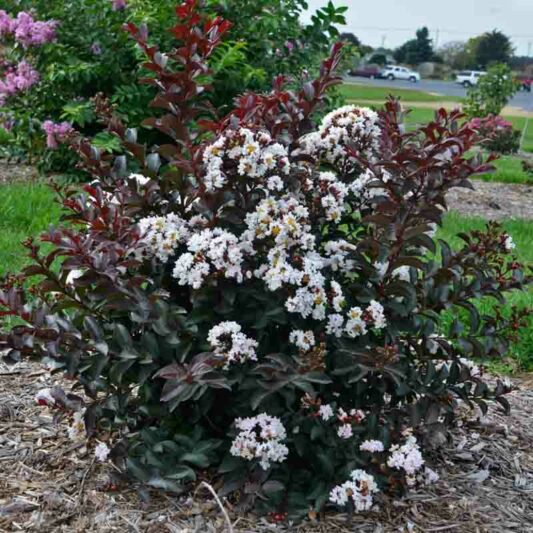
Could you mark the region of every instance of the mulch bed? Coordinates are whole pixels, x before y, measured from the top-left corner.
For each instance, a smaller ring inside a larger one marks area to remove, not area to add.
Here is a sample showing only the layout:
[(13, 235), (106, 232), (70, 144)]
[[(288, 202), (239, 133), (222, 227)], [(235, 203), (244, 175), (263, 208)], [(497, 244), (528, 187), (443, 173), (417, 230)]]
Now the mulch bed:
[[(35, 404), (34, 395), (39, 389), (59, 384), (67, 390), (69, 383), (61, 383), (35, 362), (26, 362), (9, 367), (0, 363), (0, 531), (79, 532), (147, 532), (196, 533), (230, 531), (227, 520), (207, 488), (199, 486), (193, 494), (181, 496), (125, 485), (111, 464), (95, 463), (92, 449), (88, 449), (85, 442), (72, 442), (67, 435), (67, 421), (55, 423), (49, 410)], [(264, 519), (236, 515), (228, 502), (224, 503), (235, 533), (281, 531), (314, 533), (347, 532), (453, 532), (476, 533), (533, 532), (533, 381), (515, 380), (519, 388), (509, 395), (513, 413), (508, 417), (493, 409), (486, 418), (454, 429), (448, 443), (427, 457), (429, 465), (440, 473), (441, 480), (434, 485), (414, 490), (401, 500), (392, 501), (385, 497), (378, 501), (378, 510), (350, 517), (344, 514), (328, 514), (323, 521), (296, 526), (271, 524)]]
[(493, 182), (486, 182), (479, 180), (472, 180), (475, 190), (463, 188), (454, 188), (448, 192), (447, 197), (449, 208), (466, 216), (475, 216), (484, 218), (488, 220), (499, 220), (513, 218), (533, 220), (533, 184), (513, 184)]
[(38, 178), (38, 173), (36, 168), (29, 165), (10, 163), (4, 160), (0, 160), (0, 185), (5, 184), (33, 181)]

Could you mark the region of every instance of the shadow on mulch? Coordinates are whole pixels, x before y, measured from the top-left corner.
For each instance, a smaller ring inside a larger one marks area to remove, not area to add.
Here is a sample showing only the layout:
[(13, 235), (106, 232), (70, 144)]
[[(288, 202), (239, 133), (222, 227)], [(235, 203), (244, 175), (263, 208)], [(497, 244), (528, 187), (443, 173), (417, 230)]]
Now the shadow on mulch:
[[(56, 385), (66, 386), (35, 363), (21, 363), (11, 368), (0, 364), (0, 531), (79, 532), (147, 532), (196, 533), (229, 531), (222, 513), (209, 492), (199, 488), (194, 495), (178, 497), (154, 490), (140, 491), (121, 485), (111, 465), (94, 462), (94, 452), (84, 442), (74, 443), (67, 438), (66, 423), (55, 424), (49, 411), (35, 404), (34, 395), (41, 388)], [(247, 516), (236, 516), (226, 502), (234, 533), (263, 533), (274, 531), (317, 533), (380, 532), (446, 532), (479, 533), (533, 532), (533, 383), (522, 379), (516, 382), (520, 388), (509, 395), (513, 413), (508, 417), (493, 409), (486, 418), (455, 428), (448, 443), (428, 457), (428, 464), (440, 473), (441, 480), (432, 486), (414, 490), (401, 500), (392, 501), (385, 498), (378, 502), (379, 510), (350, 517), (343, 514), (328, 514), (322, 522), (308, 522), (299, 526), (269, 524), (266, 520)]]

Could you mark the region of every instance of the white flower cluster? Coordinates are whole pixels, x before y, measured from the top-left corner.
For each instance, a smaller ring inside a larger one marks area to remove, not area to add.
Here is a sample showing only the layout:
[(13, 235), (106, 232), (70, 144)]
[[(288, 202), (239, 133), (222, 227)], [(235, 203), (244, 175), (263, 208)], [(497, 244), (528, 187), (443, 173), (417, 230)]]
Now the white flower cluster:
[(231, 455), (250, 461), (258, 458), (260, 466), (265, 470), (269, 469), (271, 462), (281, 463), (287, 458), (288, 452), (288, 447), (281, 442), (286, 439), (286, 431), (279, 418), (270, 416), (265, 413), (253, 417), (235, 420), (236, 428), (240, 430), (233, 442), (230, 451)]
[(285, 196), (277, 199), (271, 197), (263, 200), (258, 204), (254, 212), (247, 214), (246, 219), (247, 230), (243, 235), (243, 239), (250, 242), (272, 240), (275, 248), (286, 251), (296, 247), (305, 250), (314, 249), (315, 239), (310, 233), (311, 228), (309, 224), (309, 213), (308, 209), (291, 196)]
[(424, 472), (422, 483), (426, 485), (429, 485), (437, 482), (440, 478), (439, 474), (432, 469), (428, 467), (425, 467)]
[(222, 188), (228, 183), (228, 177), (225, 168), (225, 163), (230, 161), (233, 166), (237, 166), (238, 175), (258, 180), (266, 177), (266, 187), (271, 190), (281, 190), (283, 186), (283, 181), (280, 175), (288, 175), (290, 168), (287, 150), (281, 144), (273, 142), (270, 134), (263, 132), (257, 133), (245, 128), (241, 128), (237, 130), (229, 130), (218, 138), (216, 142), (206, 148), (203, 155), (203, 160), (206, 171), (203, 182), (207, 190), (211, 191)]
[(398, 470), (403, 470), (405, 473), (405, 479), (408, 486), (412, 487), (416, 485), (430, 485), (439, 481), (439, 475), (435, 471), (428, 467), (424, 467), (424, 461), (416, 438), (411, 434), (411, 430), (407, 430), (403, 435), (407, 435), (407, 439), (402, 446), (396, 444), (390, 448), (391, 455), (387, 461), (387, 465)]
[[(219, 227), (207, 227), (207, 220), (199, 216), (177, 215), (144, 218), (138, 223), (142, 237), (137, 253), (140, 258), (154, 257), (163, 262), (175, 257), (172, 273), (178, 284), (197, 290), (206, 284), (225, 278), (240, 284), (248, 280), (261, 280), (269, 291), (285, 290), (287, 312), (322, 323), (312, 336), (303, 331), (294, 331), (289, 340), (301, 350), (308, 351), (315, 345), (314, 335), (320, 332), (339, 337), (346, 335), (353, 338), (383, 329), (387, 325), (383, 306), (374, 300), (366, 309), (349, 306), (343, 293), (342, 282), (344, 275), (353, 275), (355, 245), (341, 239), (319, 242), (319, 236), (310, 222), (317, 213), (333, 223), (337, 222), (352, 200), (348, 195), (356, 191), (351, 184), (345, 184), (332, 172), (311, 172), (307, 189), (303, 188), (301, 193), (285, 194), (282, 176), (291, 170), (286, 148), (272, 141), (268, 134), (242, 128), (228, 131), (206, 149), (203, 155), (207, 175), (204, 182), (211, 189), (224, 188), (237, 167), (238, 179), (247, 178), (256, 186), (283, 191), (280, 195), (267, 194), (245, 218), (245, 229), (237, 231)], [(374, 112), (349, 106), (325, 118), (320, 134), (330, 142), (337, 128), (342, 142), (358, 142), (368, 134), (379, 133)]]
[(326, 333), (339, 337), (346, 333), (350, 337), (355, 338), (366, 334), (369, 327), (378, 330), (385, 328), (387, 324), (383, 306), (373, 299), (364, 311), (361, 307), (352, 307), (347, 313), (346, 320), (343, 315), (336, 313), (329, 315)]
[(317, 132), (306, 135), (301, 141), (301, 149), (306, 153), (323, 158), (330, 163), (340, 168), (345, 168), (347, 164), (353, 163), (357, 160), (350, 153), (348, 146), (354, 147), (360, 155), (369, 158), (374, 156), (379, 147), (379, 139), (381, 132), (378, 122), (378, 116), (376, 112), (368, 108), (351, 105), (347, 105), (336, 110), (325, 116)]
[(436, 483), (440, 478), (437, 472), (428, 467), (424, 467), (424, 469), (419, 470), (416, 474), (410, 475), (406, 475), (405, 479), (407, 486), (412, 487), (419, 485), (430, 485)]
[(380, 491), (373, 476), (359, 469), (351, 472), (350, 479), (341, 485), (335, 486), (330, 493), (330, 501), (339, 506), (345, 506), (351, 498), (355, 512), (367, 511), (371, 509), (373, 504), (373, 494)]
[(266, 246), (267, 262), (255, 270), (254, 275), (264, 281), (269, 290), (274, 291), (286, 285), (296, 287), (294, 294), (285, 301), (288, 312), (300, 314), (304, 319), (310, 316), (316, 320), (324, 320), (326, 314), (327, 298), (325, 288), (326, 279), (322, 271), (325, 266), (325, 261), (315, 249), (315, 237), (311, 234), (308, 220), (309, 210), (292, 197), (283, 197), (279, 199), (268, 198), (259, 203), (255, 211), (246, 217), (247, 229), (242, 236), (256, 252)]
[(386, 327), (386, 319), (384, 313), (384, 308), (378, 301), (372, 300), (366, 310), (366, 313), (370, 316), (370, 320), (371, 324), (374, 329), (382, 329)]
[(186, 241), (190, 235), (190, 231), (187, 222), (175, 214), (170, 214), (166, 216), (147, 217), (140, 220), (138, 225), (141, 235), (141, 239), (139, 245), (138, 255), (143, 255), (154, 256), (162, 262), (166, 262), (171, 256), (175, 254), (178, 246)]
[(186, 242), (187, 251), (179, 256), (174, 267), (173, 274), (180, 285), (189, 285), (195, 289), (200, 288), (209, 274), (217, 271), (223, 272), (226, 278), (232, 278), (241, 283), (243, 279), (242, 264), (244, 257), (242, 248), (237, 237), (228, 231), (218, 228), (213, 229), (205, 229), (199, 233), (192, 234)]
[(227, 321), (218, 324), (209, 331), (207, 339), (211, 346), (216, 356), (220, 357), (224, 362), (224, 368), (228, 368), (231, 363), (243, 363), (247, 361), (257, 361), (256, 351), (258, 342), (248, 337), (242, 332), (242, 328), (238, 323)]
[(510, 252), (516, 248), (516, 245), (513, 240), (512, 236), (508, 235), (509, 234), (504, 234), (503, 246), (507, 252)]
[(346, 198), (350, 190), (349, 186), (339, 180), (335, 173), (331, 172), (319, 172), (317, 180), (314, 190), (319, 194), (321, 206), (324, 211), (326, 220), (335, 222), (338, 221), (345, 210), (345, 204)]
[(397, 444), (392, 446), (390, 449), (391, 454), (387, 461), (387, 466), (400, 470), (404, 470), (407, 476), (412, 476), (420, 470), (424, 464), (424, 460), (421, 453), (416, 437), (409, 435), (405, 443), (401, 446)]
[(371, 203), (374, 198), (387, 194), (387, 191), (383, 188), (382, 183), (386, 183), (390, 178), (390, 174), (384, 170), (378, 171), (376, 173), (369, 169), (365, 169), (363, 173), (361, 174), (350, 183), (350, 189), (361, 204), (366, 204)]
[(361, 451), (365, 451), (371, 453), (379, 453), (384, 451), (384, 443), (378, 440), (366, 440), (361, 443), (361, 444), (359, 448)]
[(342, 239), (334, 241), (327, 241), (324, 245), (324, 250), (326, 258), (325, 261), (325, 266), (328, 266), (333, 271), (350, 272), (353, 268), (354, 263), (352, 259), (348, 259), (348, 255), (356, 250), (356, 246)]
[(318, 412), (320, 417), (323, 421), (327, 421), (334, 417), (334, 412), (332, 407), (328, 404), (324, 404), (319, 407), (319, 408)]
[(294, 330), (290, 333), (289, 337), (289, 341), (296, 346), (301, 350), (305, 352), (309, 351), (311, 348), (315, 346), (315, 339), (313, 331)]

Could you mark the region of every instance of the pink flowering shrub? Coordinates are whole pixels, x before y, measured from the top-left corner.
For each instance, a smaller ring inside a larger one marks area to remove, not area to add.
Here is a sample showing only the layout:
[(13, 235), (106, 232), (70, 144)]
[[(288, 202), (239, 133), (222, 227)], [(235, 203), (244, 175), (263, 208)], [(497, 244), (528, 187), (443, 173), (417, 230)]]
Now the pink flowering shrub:
[(56, 31), (57, 21), (36, 21), (31, 14), (23, 11), (19, 13), (16, 18), (10, 18), (8, 14), (4, 11), (0, 11), (0, 35), (7, 36), (11, 35), (16, 42), (20, 44), (25, 48), (38, 47), (54, 41), (56, 37)]
[(4, 61), (3, 72), (3, 79), (0, 79), (0, 105), (3, 105), (9, 97), (28, 90), (39, 81), (39, 74), (33, 67), (24, 60), (13, 66)]
[[(5, 10), (0, 10), (0, 43), (10, 41), (21, 46), (26, 52), (29, 48), (38, 47), (51, 42), (55, 39), (55, 29), (57, 25), (55, 21), (35, 21), (29, 13), (21, 12), (13, 19)], [(7, 98), (28, 90), (39, 81), (39, 74), (25, 58), (13, 63), (4, 58), (0, 67), (0, 106), (4, 105)]]
[(504, 154), (509, 153), (516, 153), (520, 147), (520, 131), (514, 129), (512, 124), (499, 115), (490, 115), (483, 118), (477, 118), (471, 119), (469, 123), (470, 127), (478, 133), (479, 139), (479, 143), (486, 148), (491, 151)]
[(74, 132), (73, 128), (71, 124), (67, 122), (55, 123), (49, 120), (43, 122), (42, 127), (47, 136), (46, 141), (48, 149), (57, 149), (60, 143), (64, 142), (68, 139), (69, 135)]
[[(242, 506), (293, 519), (330, 508), (369, 512), (384, 493), (400, 494), (417, 484), (434, 482), (438, 476), (429, 466), (425, 443), (446, 432), (460, 403), (485, 412), (491, 402), (508, 409), (505, 383), (488, 384), (473, 357), (501, 357), (524, 314), (480, 316), (474, 303), (485, 295), (503, 302), (506, 291), (521, 289), (531, 280), (513, 256), (513, 239), (494, 223), (482, 231), (462, 235), (464, 245), (456, 252), (433, 236), (446, 208), (445, 194), (451, 187), (468, 185), (469, 176), (487, 171), (491, 165), (471, 153), (477, 134), (469, 125), (458, 126), (461, 114), (439, 111), (434, 122), (405, 134), (399, 103), (390, 100), (380, 113), (354, 106), (343, 107), (314, 122), (328, 88), (340, 82), (334, 71), (341, 60), (341, 45), (334, 46), (315, 80), (303, 75), (300, 90), (289, 90), (283, 77), (276, 78), (270, 94), (247, 93), (238, 98), (231, 113), (221, 117), (207, 101), (208, 61), (231, 25), (219, 18), (202, 19), (190, 0), (176, 10), (180, 20), (172, 30), (180, 45), (166, 54), (147, 42), (146, 32), (130, 24), (129, 30), (147, 56), (145, 67), (154, 74), (144, 80), (158, 89), (151, 106), (161, 111), (144, 122), (168, 140), (151, 147), (138, 143), (136, 130), (126, 128), (103, 98), (95, 106), (108, 131), (120, 139), (125, 152), (117, 158), (80, 137), (70, 139), (94, 180), (82, 190), (56, 189), (66, 211), (65, 223), (40, 237), (52, 248), (44, 253), (33, 239), (25, 243), (32, 262), (21, 275), (5, 278), (0, 293), (2, 312), (20, 320), (0, 341), (10, 360), (37, 355), (50, 367), (67, 373), (84, 392), (82, 403), (73, 407), (71, 438), (106, 438), (105, 446), (94, 446), (97, 459), (112, 457), (117, 466), (148, 485), (180, 492), (193, 487), (198, 474), (212, 478), (218, 491)], [(64, 396), (48, 390), (37, 399), (50, 409)], [(454, 310), (455, 321), (444, 331), (440, 316)]]

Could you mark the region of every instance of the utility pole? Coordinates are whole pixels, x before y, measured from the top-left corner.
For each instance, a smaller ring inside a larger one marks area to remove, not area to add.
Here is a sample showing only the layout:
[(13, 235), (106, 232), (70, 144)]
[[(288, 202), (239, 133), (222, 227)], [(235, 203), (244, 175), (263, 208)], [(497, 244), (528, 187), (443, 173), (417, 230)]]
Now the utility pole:
[(530, 40), (528, 43), (528, 50), (527, 57), (531, 57), (531, 52), (533, 43)]
[(386, 39), (386, 35), (384, 35), (386, 34), (382, 35), (381, 46), (383, 48), (385, 48)]
[(436, 49), (438, 48), (439, 40), (440, 31), (437, 27), (435, 37), (435, 41), (434, 48)]

